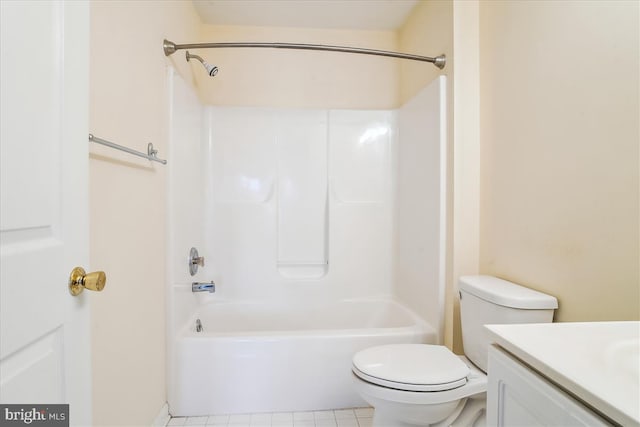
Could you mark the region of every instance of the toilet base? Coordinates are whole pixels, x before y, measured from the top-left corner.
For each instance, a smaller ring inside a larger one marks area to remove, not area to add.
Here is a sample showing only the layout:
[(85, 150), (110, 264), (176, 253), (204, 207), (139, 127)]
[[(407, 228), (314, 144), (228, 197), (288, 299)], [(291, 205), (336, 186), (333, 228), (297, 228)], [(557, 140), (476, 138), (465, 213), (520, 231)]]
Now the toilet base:
[[(443, 407), (442, 410), (448, 410), (443, 419), (436, 422), (430, 422), (425, 419), (423, 411), (405, 411), (410, 408), (396, 406), (391, 412), (383, 406), (375, 410), (373, 420), (372, 427), (486, 427), (485, 408), (486, 410), (486, 396), (483, 394), (456, 402), (453, 409)], [(429, 416), (434, 416), (439, 417), (434, 412), (430, 412)]]
[(374, 408), (373, 427), (426, 427), (438, 422), (448, 419), (449, 415), (453, 413), (459, 413), (458, 406), (463, 407), (466, 400), (449, 402), (435, 405), (429, 405), (428, 409), (425, 405), (418, 405), (397, 403), (389, 404), (389, 402), (375, 401), (377, 399), (370, 399), (365, 398)]
[(469, 398), (463, 410), (460, 414), (450, 425), (453, 427), (486, 427), (486, 394)]

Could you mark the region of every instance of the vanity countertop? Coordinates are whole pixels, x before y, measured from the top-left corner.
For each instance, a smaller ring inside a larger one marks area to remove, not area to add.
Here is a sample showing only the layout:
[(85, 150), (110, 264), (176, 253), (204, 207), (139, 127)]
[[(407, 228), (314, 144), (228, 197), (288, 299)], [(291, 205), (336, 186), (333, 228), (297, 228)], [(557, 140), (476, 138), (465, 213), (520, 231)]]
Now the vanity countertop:
[(552, 381), (607, 417), (623, 426), (640, 425), (640, 357), (639, 352), (640, 322), (587, 322), (583, 323), (570, 323), (491, 325), (486, 326), (493, 341)]

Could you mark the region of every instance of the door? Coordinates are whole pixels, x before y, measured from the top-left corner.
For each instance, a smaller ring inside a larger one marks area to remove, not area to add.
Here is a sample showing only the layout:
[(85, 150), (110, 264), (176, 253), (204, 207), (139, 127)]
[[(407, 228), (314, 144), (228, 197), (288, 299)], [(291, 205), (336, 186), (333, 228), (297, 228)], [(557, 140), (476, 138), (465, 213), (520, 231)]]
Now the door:
[(34, 2), (1, 0), (0, 5), (1, 81), (0, 194), (0, 403), (41, 404), (69, 403), (71, 425), (89, 425), (91, 421), (89, 291), (73, 298), (68, 291), (69, 275), (74, 266), (88, 267), (88, 68), (89, 6), (87, 2), (50, 0)]

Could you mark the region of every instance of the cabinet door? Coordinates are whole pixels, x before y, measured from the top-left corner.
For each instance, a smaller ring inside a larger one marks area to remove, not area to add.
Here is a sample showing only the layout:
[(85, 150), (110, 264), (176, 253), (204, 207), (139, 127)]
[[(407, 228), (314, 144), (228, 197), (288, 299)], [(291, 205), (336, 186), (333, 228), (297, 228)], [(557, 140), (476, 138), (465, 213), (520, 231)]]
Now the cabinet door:
[(587, 407), (498, 347), (492, 346), (489, 351), (487, 406), (487, 426), (591, 426), (607, 426), (611, 425)]

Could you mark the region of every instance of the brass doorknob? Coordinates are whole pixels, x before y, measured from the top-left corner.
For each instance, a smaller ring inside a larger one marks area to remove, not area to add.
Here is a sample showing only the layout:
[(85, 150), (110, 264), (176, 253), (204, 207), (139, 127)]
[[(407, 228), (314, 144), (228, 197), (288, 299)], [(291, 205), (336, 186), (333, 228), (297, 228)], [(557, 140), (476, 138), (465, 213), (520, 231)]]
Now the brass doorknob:
[(106, 274), (102, 271), (91, 272), (87, 274), (82, 267), (75, 267), (70, 274), (68, 287), (71, 295), (76, 296), (80, 294), (85, 288), (94, 291), (102, 291), (106, 284)]

